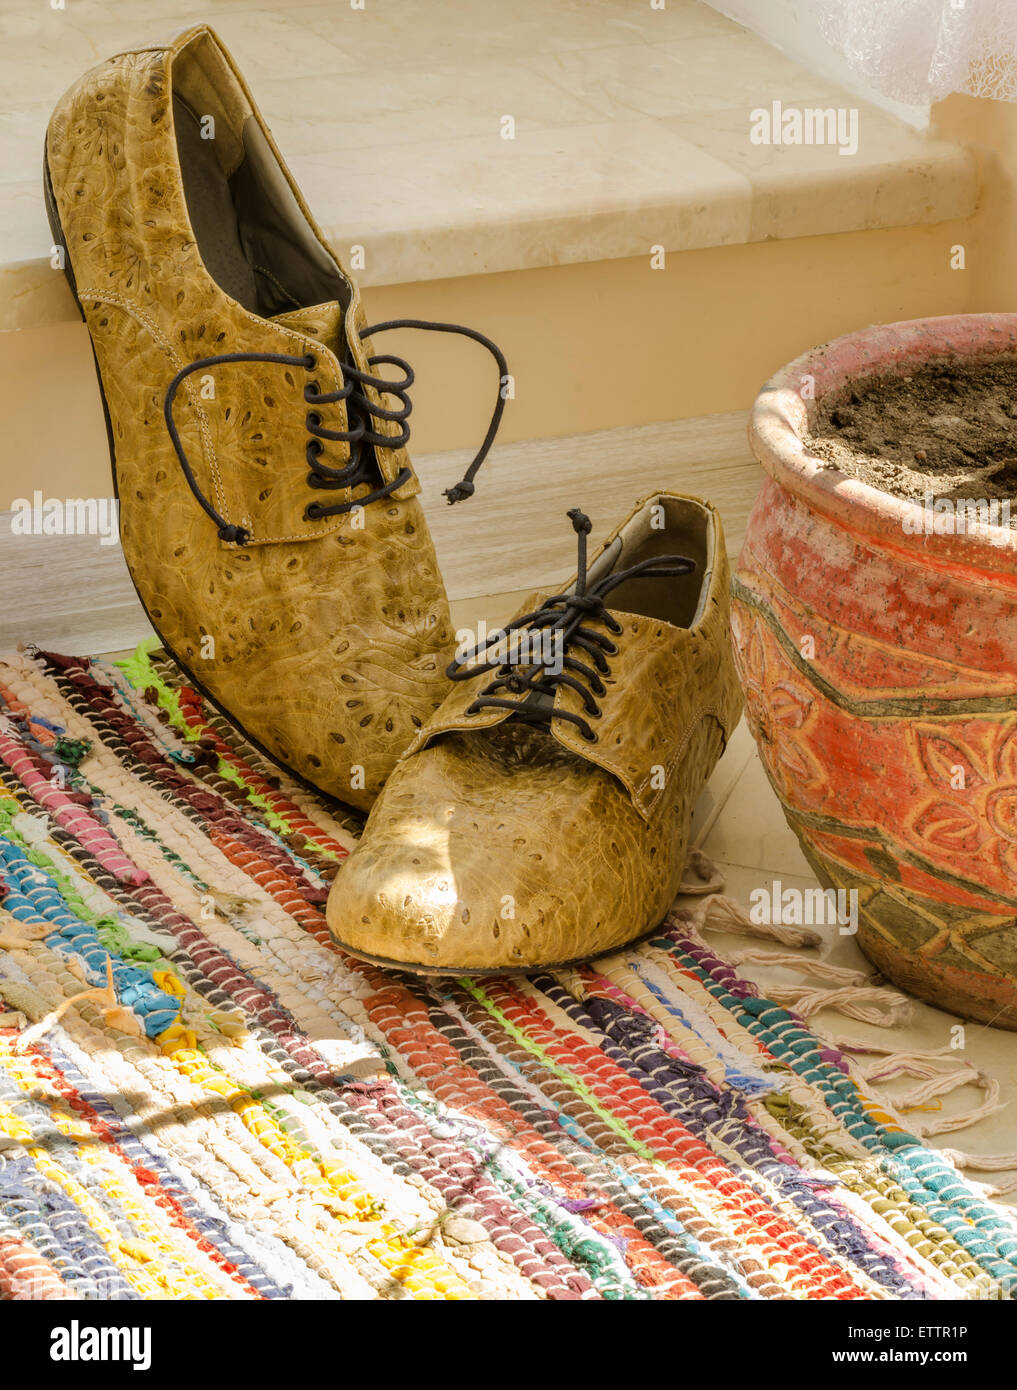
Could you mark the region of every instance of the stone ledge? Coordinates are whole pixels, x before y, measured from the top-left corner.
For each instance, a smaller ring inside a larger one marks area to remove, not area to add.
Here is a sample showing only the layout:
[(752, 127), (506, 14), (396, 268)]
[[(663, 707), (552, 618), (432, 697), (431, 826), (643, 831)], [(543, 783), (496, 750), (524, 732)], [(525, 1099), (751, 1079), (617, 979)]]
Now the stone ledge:
[[(671, 252), (763, 240), (933, 222), (969, 216), (976, 203), (976, 160), (961, 147), (933, 140), (820, 78), (695, 0), (672, 0), (663, 11), (621, 0), (562, 0), (537, 17), (531, 0), (470, 5), (466, 27), (461, 5), (347, 7), (228, 0), (216, 9), (214, 23), (250, 77), (256, 96), (316, 214), (342, 257), (364, 247), (363, 286), (386, 285), (648, 255), (655, 245)], [(0, 328), (38, 326), (75, 317), (71, 297), (48, 261), (49, 239), (38, 169), (48, 111), (66, 85), (97, 57), (194, 21), (191, 0), (135, 0), (128, 28), (96, 13), (42, 12), (34, 0), (9, 0), (0, 73), (14, 109), (0, 121)], [(751, 112), (776, 101), (786, 108), (857, 108), (858, 150), (848, 157), (831, 145), (752, 144)], [(504, 115), (515, 118), (515, 139), (501, 138)]]

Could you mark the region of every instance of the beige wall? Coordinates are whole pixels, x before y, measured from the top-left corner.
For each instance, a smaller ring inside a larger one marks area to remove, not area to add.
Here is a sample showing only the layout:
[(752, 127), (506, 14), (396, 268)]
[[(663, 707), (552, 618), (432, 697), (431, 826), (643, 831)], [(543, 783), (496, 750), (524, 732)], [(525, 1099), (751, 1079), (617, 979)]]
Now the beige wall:
[(933, 125), (936, 133), (969, 146), (979, 157), (981, 190), (978, 212), (968, 227), (968, 236), (960, 238), (965, 243), (967, 271), (971, 283), (970, 310), (974, 312), (1017, 311), (1017, 104), (983, 100), (966, 96), (954, 96), (933, 108)]
[[(370, 318), (419, 317), (457, 321), (479, 328), (501, 343), (516, 379), (516, 397), (505, 414), (504, 439), (539, 438), (747, 408), (758, 387), (777, 366), (815, 343), (870, 322), (929, 314), (959, 312), (998, 293), (983, 260), (965, 273), (949, 269), (950, 246), (975, 237), (968, 224), (942, 224), (770, 242), (673, 254), (663, 270), (651, 270), (648, 259), (616, 261), (372, 289), (365, 296)], [(103, 494), (109, 477), (104, 433), (86, 331), (79, 323), (0, 334), (0, 415), (8, 429), (0, 465), (0, 511), (36, 487), (51, 496)], [(418, 374), (413, 419), (415, 453), (479, 444), (492, 408), (497, 375), (493, 362), (478, 346), (436, 335), (390, 333), (379, 342), (412, 360)], [(1011, 195), (994, 194), (1008, 217), (1010, 265), (1017, 251)], [(985, 258), (998, 251), (980, 214), (978, 244)]]

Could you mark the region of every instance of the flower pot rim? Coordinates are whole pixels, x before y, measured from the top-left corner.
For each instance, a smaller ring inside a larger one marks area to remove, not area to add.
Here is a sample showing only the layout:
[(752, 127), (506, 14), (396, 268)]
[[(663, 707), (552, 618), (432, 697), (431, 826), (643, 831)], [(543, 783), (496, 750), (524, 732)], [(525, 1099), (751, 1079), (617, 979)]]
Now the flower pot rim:
[[(921, 502), (899, 498), (827, 466), (808, 451), (801, 439), (821, 400), (853, 379), (946, 358), (1017, 353), (1017, 314), (995, 313), (930, 317), (869, 326), (812, 348), (782, 367), (759, 391), (750, 414), (749, 439), (756, 457), (774, 480), (810, 506), (849, 528), (878, 536), (884, 544), (921, 554), (924, 558), (1013, 574), (1017, 568), (1017, 530), (978, 522), (957, 533), (927, 534), (921, 529), (927, 514)], [(803, 399), (801, 391), (804, 378), (814, 379), (814, 398)]]

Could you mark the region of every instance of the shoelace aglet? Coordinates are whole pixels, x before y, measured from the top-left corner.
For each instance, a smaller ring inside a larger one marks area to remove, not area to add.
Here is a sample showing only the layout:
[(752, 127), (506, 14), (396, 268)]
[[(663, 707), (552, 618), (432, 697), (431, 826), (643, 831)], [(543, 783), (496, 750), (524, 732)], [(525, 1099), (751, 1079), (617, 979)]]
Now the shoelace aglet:
[[(406, 392), (415, 377), (408, 363), (394, 355), (373, 355), (367, 360), (370, 365), (384, 363), (398, 366), (405, 372), (402, 382), (376, 377), (355, 367), (344, 350), (340, 365), (347, 379), (346, 386), (334, 392), (321, 393), (317, 381), (304, 388), (304, 399), (310, 404), (347, 402), (347, 423), (354, 425), (350, 413), (356, 399), (362, 419), (351, 430), (331, 431), (322, 426), (321, 417), (314, 410), (307, 415), (307, 428), (313, 437), (307, 446), (312, 486), (328, 487), (370, 485), (369, 477), (360, 473), (360, 457), (342, 469), (332, 469), (318, 462), (322, 440), (350, 443), (364, 441), (375, 448), (394, 449), (404, 447), (409, 439), (408, 416), (412, 407)], [(251, 362), (303, 367), (309, 374), (317, 367), (316, 353), (309, 351), (299, 357), (287, 354), (246, 352), (219, 354), (197, 360), (180, 369), (167, 387), (162, 408), (167, 430), (190, 490), (207, 516), (215, 522), (220, 540), (243, 547), (252, 537), (247, 529), (227, 522), (205, 496), (195, 477), (173, 417), (173, 404), (178, 388), (194, 371), (226, 363)], [(501, 382), (508, 377), (507, 363), (500, 349), (485, 336), (463, 326), (409, 319), (392, 320), (364, 328), (358, 333), (362, 340), (389, 329), (416, 328), (462, 335), (484, 346), (497, 361)], [(500, 423), (506, 398), (500, 390), (484, 441), (468, 468), (466, 478), (444, 493), (450, 505), (474, 495), (472, 478), (488, 455)], [(412, 478), (411, 470), (403, 468), (397, 478), (357, 499), (326, 508), (319, 504), (304, 514), (309, 521), (343, 514), (358, 506), (390, 496)], [(358, 387), (372, 387), (381, 395), (396, 395), (403, 403), (402, 410), (392, 411), (373, 403)], [(367, 419), (397, 421), (402, 427), (399, 436), (376, 432), (365, 425)]]
[(475, 487), (473, 483), (467, 480), (463, 480), (451, 487), (442, 493), (448, 500), (450, 506), (459, 501), (467, 499), (474, 495)]

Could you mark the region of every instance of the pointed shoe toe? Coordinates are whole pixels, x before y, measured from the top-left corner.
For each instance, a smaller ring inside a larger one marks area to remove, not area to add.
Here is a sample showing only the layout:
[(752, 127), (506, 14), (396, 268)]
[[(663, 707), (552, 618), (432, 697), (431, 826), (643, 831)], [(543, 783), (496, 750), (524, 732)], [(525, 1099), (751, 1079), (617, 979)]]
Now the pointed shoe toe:
[(539, 746), (545, 737), (515, 730), (510, 740), (495, 730), (467, 739), (453, 737), (434, 749), (434, 757), (401, 763), (390, 778), (358, 844), (337, 877), (328, 905), (329, 923), (338, 945), (380, 963), (443, 973), (517, 969), (564, 960), (570, 948), (557, 929), (571, 917), (567, 886), (555, 882), (555, 858), (544, 839), (541, 819), (553, 805), (560, 835), (579, 833), (583, 804), (594, 786), (563, 793), (562, 776), (575, 760), (563, 749), (535, 750), (530, 777), (521, 783), (517, 776), (525, 741)]

